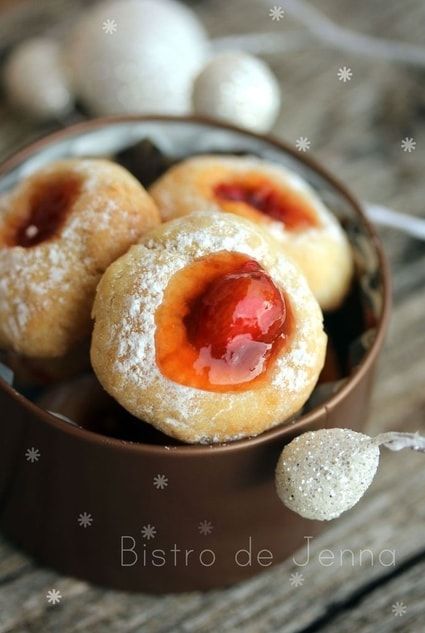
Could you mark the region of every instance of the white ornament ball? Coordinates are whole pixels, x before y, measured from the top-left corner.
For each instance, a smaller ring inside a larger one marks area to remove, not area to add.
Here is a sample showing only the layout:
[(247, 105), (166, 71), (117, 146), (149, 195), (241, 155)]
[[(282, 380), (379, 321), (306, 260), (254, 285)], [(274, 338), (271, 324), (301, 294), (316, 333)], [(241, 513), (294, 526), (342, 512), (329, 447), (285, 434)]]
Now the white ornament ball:
[(115, 0), (95, 6), (85, 14), (75, 29), (67, 49), (67, 55), (77, 93), (86, 106), (94, 113), (104, 115), (123, 113), (147, 113), (182, 114), (190, 111), (190, 99), (193, 80), (205, 61), (208, 51), (208, 40), (203, 28), (192, 11), (179, 3), (171, 0)]
[(373, 480), (378, 466), (380, 451), (378, 442), (369, 436), (346, 429), (325, 429), (313, 432), (308, 432), (297, 437), (284, 448), (279, 459), (276, 470), (276, 487), (278, 495), (285, 505), (305, 518), (320, 520), (332, 520), (355, 505), (363, 495)]
[(4, 70), (4, 83), (9, 101), (29, 116), (36, 119), (48, 119), (62, 116), (69, 112), (73, 105), (73, 99), (62, 56), (61, 47), (56, 41), (45, 38), (35, 38), (26, 41), (15, 48), (6, 62)]
[(196, 79), (193, 90), (193, 106), (196, 113), (201, 115), (215, 118), (258, 132), (266, 132), (272, 127), (279, 113), (281, 102), (280, 89), (277, 80), (267, 65), (255, 57), (244, 53), (237, 52), (221, 53), (209, 61)]

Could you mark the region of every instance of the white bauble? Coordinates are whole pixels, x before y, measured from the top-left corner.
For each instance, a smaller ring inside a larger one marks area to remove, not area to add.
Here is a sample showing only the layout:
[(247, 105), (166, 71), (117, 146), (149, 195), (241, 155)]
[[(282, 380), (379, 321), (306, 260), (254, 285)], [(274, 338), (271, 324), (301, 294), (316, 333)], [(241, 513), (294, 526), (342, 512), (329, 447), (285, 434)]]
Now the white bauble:
[(46, 38), (35, 38), (26, 41), (15, 48), (6, 62), (4, 70), (4, 82), (8, 100), (29, 116), (38, 119), (45, 119), (63, 116), (72, 108), (73, 99), (65, 70), (60, 46), (57, 42)]
[(278, 495), (285, 505), (305, 518), (320, 520), (332, 520), (355, 505), (363, 495), (373, 480), (378, 466), (380, 453), (379, 440), (348, 429), (333, 428), (304, 433), (297, 437), (283, 449), (276, 468), (276, 487)]
[(258, 132), (266, 132), (271, 128), (275, 121), (279, 112), (281, 101), (279, 86), (277, 80), (267, 65), (257, 58), (247, 54), (238, 52), (221, 53), (209, 61), (196, 79), (193, 90), (193, 104), (195, 112), (200, 115), (212, 117)]
[(114, 0), (96, 6), (85, 13), (71, 37), (67, 50), (67, 56), (77, 94), (89, 109), (96, 114), (139, 113), (165, 113), (176, 114), (187, 113), (190, 109), (190, 97), (193, 80), (205, 61), (208, 51), (208, 40), (201, 25), (191, 10), (172, 0)]
[(425, 453), (425, 437), (417, 433), (385, 432), (373, 438), (349, 429), (332, 428), (304, 433), (293, 440), (284, 448), (277, 463), (275, 477), (277, 494), (285, 505), (305, 518), (319, 520), (331, 520), (353, 507), (360, 499), (373, 481), (379, 462), (381, 445), (395, 452), (406, 448)]

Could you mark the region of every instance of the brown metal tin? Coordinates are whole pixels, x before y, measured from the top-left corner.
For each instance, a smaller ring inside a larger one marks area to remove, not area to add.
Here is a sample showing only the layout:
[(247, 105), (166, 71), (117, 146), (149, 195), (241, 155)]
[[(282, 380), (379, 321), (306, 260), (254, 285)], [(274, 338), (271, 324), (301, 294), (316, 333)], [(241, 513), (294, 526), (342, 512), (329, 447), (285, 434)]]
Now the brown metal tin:
[[(376, 362), (383, 343), (389, 315), (390, 299), (389, 271), (380, 241), (358, 203), (342, 185), (312, 160), (303, 157), (303, 162), (322, 176), (350, 205), (365, 227), (378, 257), (383, 281), (383, 307), (375, 341), (366, 356), (343, 387), (325, 403), (290, 424), (283, 424), (254, 438), (217, 446), (166, 446), (127, 442), (104, 436), (64, 422), (40, 408), (0, 380), (0, 526), (5, 535), (40, 562), (62, 572), (102, 585), (127, 590), (158, 592), (183, 591), (224, 586), (249, 577), (286, 558), (302, 544), (306, 536), (313, 536), (322, 525), (301, 518), (282, 505), (274, 490), (274, 468), (282, 447), (300, 433), (320, 428), (337, 426), (361, 429), (366, 421)], [(122, 121), (178, 121), (170, 117), (111, 117), (85, 122), (61, 131), (31, 145), (4, 163), (0, 169), (0, 177), (46, 144), (82, 131)], [(296, 155), (293, 149), (273, 138), (258, 137), (284, 153)], [(30, 446), (40, 450), (40, 459), (32, 464), (25, 459), (25, 452)], [(93, 524), (85, 529), (76, 520), (85, 511), (93, 516)], [(201, 119), (183, 119), (215, 126), (222, 131), (238, 129)], [(161, 490), (153, 486), (156, 475), (165, 475), (168, 484)], [(143, 526), (155, 526), (155, 534), (151, 539), (143, 538)], [(202, 534), (198, 527), (205, 520), (213, 526), (210, 534)]]

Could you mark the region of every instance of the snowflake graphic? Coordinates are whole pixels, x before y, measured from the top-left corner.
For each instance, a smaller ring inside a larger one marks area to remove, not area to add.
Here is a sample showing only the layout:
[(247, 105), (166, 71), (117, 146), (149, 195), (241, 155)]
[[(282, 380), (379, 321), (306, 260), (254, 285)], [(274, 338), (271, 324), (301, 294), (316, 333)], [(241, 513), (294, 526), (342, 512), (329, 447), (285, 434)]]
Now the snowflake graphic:
[(93, 522), (93, 516), (89, 513), (86, 512), (79, 514), (78, 519), (77, 519), (80, 526), (81, 527), (88, 528), (86, 527), (91, 527)]
[(279, 21), (283, 18), (285, 13), (283, 7), (275, 5), (270, 9), (269, 14), (269, 18), (270, 16), (273, 21)]
[(165, 475), (161, 474), (157, 474), (153, 479), (153, 484), (156, 489), (161, 490), (165, 489), (168, 485), (168, 479)]
[(157, 531), (155, 527), (150, 524), (147, 524), (141, 529), (142, 537), (148, 540), (153, 539), (156, 535)]
[(102, 30), (103, 30), (105, 34), (112, 35), (117, 31), (118, 26), (116, 20), (112, 19), (107, 19), (103, 22), (102, 26)]
[(403, 139), (401, 143), (401, 147), (404, 152), (406, 152), (410, 153), (416, 149), (416, 141), (411, 137), (407, 137)]
[(296, 145), (297, 150), (301, 152), (305, 152), (309, 150), (311, 145), (311, 141), (306, 137), (299, 137), (296, 141), (295, 145)]
[(402, 602), (398, 601), (392, 605), (392, 612), (394, 616), (402, 617), (407, 611), (407, 606)]
[(198, 528), (199, 532), (203, 535), (207, 535), (211, 534), (214, 528), (212, 523), (209, 521), (205, 520), (201, 522), (200, 522), (198, 526)]
[(289, 581), (291, 586), (294, 587), (299, 587), (303, 585), (305, 579), (304, 578), (303, 574), (298, 572), (296, 572), (292, 574), (291, 573)]
[(61, 593), (57, 590), (56, 589), (52, 589), (47, 592), (46, 598), (49, 604), (53, 605), (58, 604), (59, 604), (62, 598), (62, 597)]
[(351, 80), (353, 75), (351, 68), (347, 67), (348, 66), (344, 66), (340, 68), (339, 69), (337, 75), (339, 80), (345, 83)]
[(37, 462), (40, 458), (41, 455), (40, 450), (34, 447), (30, 447), (32, 448), (27, 449), (25, 453), (25, 456), (27, 461), (32, 463)]

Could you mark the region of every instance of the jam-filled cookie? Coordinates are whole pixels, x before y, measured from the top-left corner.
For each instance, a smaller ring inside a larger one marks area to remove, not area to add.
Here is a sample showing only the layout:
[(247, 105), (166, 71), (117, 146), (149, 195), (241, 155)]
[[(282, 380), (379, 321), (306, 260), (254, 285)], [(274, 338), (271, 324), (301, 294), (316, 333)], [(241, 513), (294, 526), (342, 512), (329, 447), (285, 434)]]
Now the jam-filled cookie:
[(0, 348), (10, 349), (24, 356), (36, 358), (49, 358), (62, 356), (68, 353), (74, 345), (90, 333), (90, 313), (96, 286), (101, 275), (110, 263), (120, 256), (148, 230), (159, 223), (159, 214), (155, 204), (141, 185), (124, 168), (105, 160), (92, 160), (73, 159), (55, 162), (31, 175), (0, 200)]
[(95, 322), (92, 340), (91, 359), (94, 370), (105, 389), (135, 416), (150, 423), (165, 433), (186, 442), (222, 442), (255, 435), (289, 418), (301, 408), (314, 388), (324, 361), (326, 341), (320, 308), (299, 268), (280, 251), (278, 244), (251, 222), (230, 214), (200, 212), (167, 223), (152, 232), (109, 267), (99, 283), (93, 310)]
[(281, 166), (251, 157), (213, 156), (200, 156), (183, 161), (170, 169), (151, 187), (150, 192), (157, 203), (164, 221), (196, 211), (207, 210), (226, 211), (246, 217), (260, 224), (278, 239), (284, 249), (298, 264), (306, 276), (312, 290), (324, 310), (332, 310), (340, 305), (349, 288), (353, 270), (352, 256), (348, 241), (343, 230), (334, 216), (325, 206), (306, 182), (293, 172)]

